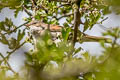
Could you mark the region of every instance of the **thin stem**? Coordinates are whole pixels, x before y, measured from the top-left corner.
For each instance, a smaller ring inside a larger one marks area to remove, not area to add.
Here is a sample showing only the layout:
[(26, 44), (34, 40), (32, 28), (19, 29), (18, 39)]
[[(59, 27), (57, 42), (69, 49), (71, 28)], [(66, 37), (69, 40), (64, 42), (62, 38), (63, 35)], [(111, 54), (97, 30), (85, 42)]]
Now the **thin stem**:
[(6, 59), (2, 54), (1, 52), (0, 55), (3, 59), (3, 62), (4, 60), (7, 65), (9, 69), (10, 70), (15, 74), (17, 74), (12, 68)]
[(25, 40), (22, 44), (17, 47), (12, 51), (10, 52), (6, 52), (9, 54), (5, 57), (8, 59), (12, 53), (13, 53), (22, 46), (27, 42)]
[(51, 18), (55, 18), (57, 20), (59, 20), (65, 17), (68, 17), (74, 14), (72, 13), (70, 14), (65, 14), (60, 17), (57, 18), (58, 17), (54, 16)]
[[(15, 32), (15, 31), (23, 26), (28, 23), (28, 21), (24, 23), (19, 26), (13, 30), (9, 32), (10, 33)], [(4, 33), (4, 35), (8, 34), (8, 33)]]
[(68, 0), (50, 0), (48, 1), (52, 1), (63, 2), (68, 2)]
[(35, 0), (31, 0), (33, 8), (35, 8), (37, 4), (36, 4)]
[(72, 5), (69, 3), (65, 3), (67, 4), (62, 4), (56, 8), (61, 8), (61, 7), (65, 6), (69, 5), (67, 6), (71, 5), (70, 6)]
[(48, 13), (48, 9), (41, 5), (40, 6), (39, 4), (37, 9), (42, 9), (47, 13)]
[(25, 5), (22, 6), (24, 11), (31, 17), (32, 15), (27, 9)]

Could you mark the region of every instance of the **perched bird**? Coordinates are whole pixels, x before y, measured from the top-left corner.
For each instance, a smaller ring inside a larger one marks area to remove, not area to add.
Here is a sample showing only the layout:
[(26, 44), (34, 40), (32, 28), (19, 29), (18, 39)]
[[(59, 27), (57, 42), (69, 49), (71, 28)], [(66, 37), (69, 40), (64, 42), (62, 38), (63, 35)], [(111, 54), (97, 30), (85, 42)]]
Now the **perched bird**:
[[(29, 27), (31, 32), (35, 38), (40, 38), (40, 35), (41, 37), (44, 33), (46, 29), (47, 31), (47, 28), (50, 32), (53, 40), (55, 40), (59, 35), (60, 37), (63, 26), (51, 24), (47, 24), (40, 21), (34, 20), (35, 21), (31, 21), (31, 22), (25, 25), (28, 27)], [(82, 36), (79, 40), (79, 38), (77, 38), (77, 41), (88, 42), (98, 42), (102, 40), (106, 42), (106, 43), (110, 43), (111, 41), (111, 39), (103, 37), (93, 36), (83, 33), (79, 31), (77, 32), (80, 34), (82, 34)], [(80, 37), (79, 34), (78, 36)]]
[(29, 23), (25, 25), (28, 27), (29, 27), (31, 32), (35, 38), (39, 38), (40, 36), (44, 35), (46, 29), (47, 30), (48, 29), (50, 31), (52, 38), (57, 38), (57, 36), (61, 35), (62, 26), (50, 24), (51, 25), (47, 24), (46, 24), (40, 21), (32, 21)]

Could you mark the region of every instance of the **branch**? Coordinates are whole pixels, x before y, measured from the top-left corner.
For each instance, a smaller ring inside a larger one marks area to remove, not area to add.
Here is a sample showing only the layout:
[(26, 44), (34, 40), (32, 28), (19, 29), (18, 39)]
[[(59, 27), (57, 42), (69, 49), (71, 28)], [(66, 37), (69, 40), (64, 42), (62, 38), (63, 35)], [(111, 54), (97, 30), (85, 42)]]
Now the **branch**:
[[(28, 23), (28, 21), (24, 23), (19, 26), (13, 30), (9, 32), (10, 35), (10, 33), (14, 32), (21, 27)], [(4, 35), (8, 34), (7, 32), (5, 33), (4, 34)]]
[(73, 13), (71, 14), (65, 14), (62, 16), (58, 18), (58, 20), (62, 19), (64, 17), (68, 17), (72, 15), (73, 15)]
[(6, 59), (2, 54), (1, 52), (0, 55), (3, 59), (3, 62), (4, 60), (7, 65), (9, 69), (10, 70), (15, 74), (17, 74), (11, 67), (7, 60)]
[(34, 9), (37, 5), (37, 2), (36, 4), (35, 0), (31, 0), (33, 7)]
[(22, 6), (24, 11), (31, 17), (32, 15), (27, 9), (25, 5)]
[(79, 9), (80, 7), (81, 1), (83, 0), (76, 0), (75, 6), (76, 4), (76, 6), (74, 10), (74, 28), (73, 41), (73, 45), (74, 47), (76, 40), (77, 42), (77, 34), (78, 28), (81, 23), (80, 17), (81, 18)]
[(22, 46), (27, 42), (25, 40), (22, 44), (17, 47), (12, 51), (10, 52), (6, 52), (9, 54), (5, 57), (8, 59), (12, 53), (13, 53)]
[(105, 18), (99, 22), (95, 23), (99, 25), (99, 27), (103, 29), (104, 30), (111, 30), (111, 27), (110, 29), (105, 27), (106, 26), (101, 25), (103, 24), (101, 23), (109, 18), (107, 17)]
[(74, 14), (72, 13), (70, 14), (65, 14), (62, 16), (58, 18), (55, 16), (51, 17), (54, 18), (57, 20), (59, 20), (65, 17), (68, 17)]
[(113, 41), (109, 38), (101, 37), (97, 36), (93, 36), (86, 34), (83, 33), (83, 37), (79, 40), (82, 42), (94, 42), (105, 41), (107, 43), (111, 43)]
[(48, 9), (44, 7), (41, 5), (39, 5), (37, 9), (41, 9), (45, 10), (46, 13), (48, 13)]
[(48, 1), (52, 1), (63, 2), (68, 2), (68, 0), (50, 0)]
[(67, 4), (62, 4), (56, 8), (60, 8), (64, 6), (68, 5), (72, 6), (71, 5), (70, 3), (65, 3)]
[(74, 47), (76, 40), (77, 42), (77, 34), (78, 28), (80, 24), (80, 17), (79, 8), (78, 8), (74, 10), (74, 28), (73, 41), (73, 45)]

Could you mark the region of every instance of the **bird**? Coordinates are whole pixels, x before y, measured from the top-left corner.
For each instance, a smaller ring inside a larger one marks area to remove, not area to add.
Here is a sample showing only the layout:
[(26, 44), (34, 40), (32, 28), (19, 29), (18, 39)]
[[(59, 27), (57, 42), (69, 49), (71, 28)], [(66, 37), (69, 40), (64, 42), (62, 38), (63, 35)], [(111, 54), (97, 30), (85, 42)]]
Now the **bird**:
[[(39, 38), (44, 34), (46, 30), (49, 30), (52, 37), (52, 40), (56, 40), (62, 33), (61, 30), (62, 32), (62, 28), (65, 28), (63, 26), (52, 24), (47, 24), (41, 21), (35, 20), (33, 20), (24, 26), (29, 27), (32, 34), (35, 38)], [(95, 36), (89, 35), (80, 31), (78, 31), (78, 34), (82, 34), (82, 37), (80, 38), (79, 39), (80, 35), (78, 35), (77, 41), (82, 42), (94, 42), (105, 41), (107, 43), (111, 43), (111, 39), (110, 38), (106, 38), (102, 36), (101, 37), (99, 36)], [(71, 34), (68, 35), (71, 36)]]
[(24, 26), (26, 26), (30, 28), (30, 31), (35, 38), (39, 38), (43, 35), (44, 35), (46, 30), (49, 30), (51, 34), (52, 38), (55, 38), (61, 34), (62, 26), (51, 24), (50, 25), (40, 21), (35, 20), (33, 21), (32, 21), (29, 23)]

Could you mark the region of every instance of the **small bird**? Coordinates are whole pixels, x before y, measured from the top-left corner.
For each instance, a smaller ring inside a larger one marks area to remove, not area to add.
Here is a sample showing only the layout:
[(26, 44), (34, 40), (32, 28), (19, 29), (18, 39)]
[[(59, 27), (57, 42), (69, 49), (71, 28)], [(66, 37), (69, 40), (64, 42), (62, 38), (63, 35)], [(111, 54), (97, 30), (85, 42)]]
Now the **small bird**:
[(29, 23), (25, 25), (28, 27), (29, 27), (31, 32), (35, 38), (39, 38), (40, 36), (44, 35), (46, 29), (47, 30), (48, 29), (50, 31), (52, 38), (56, 38), (60, 35), (61, 35), (62, 26), (50, 24), (51, 25), (47, 24), (46, 24), (40, 21), (38, 21), (34, 20), (36, 21), (32, 21)]
[[(61, 33), (63, 26), (51, 24), (47, 24), (43, 22), (35, 20), (34, 20), (29, 23), (25, 25), (25, 26), (29, 27), (31, 32), (35, 38), (39, 38), (46, 32), (44, 31), (48, 29), (50, 32), (53, 40), (57, 39), (57, 37), (61, 35)], [(103, 37), (93, 36), (89, 35), (79, 31), (77, 32), (81, 34), (82, 33), (82, 37), (81, 39), (77, 38), (78, 40), (76, 41), (85, 42), (97, 42), (102, 41), (100, 40), (107, 42), (105, 43), (110, 43), (111, 41), (111, 39)]]

